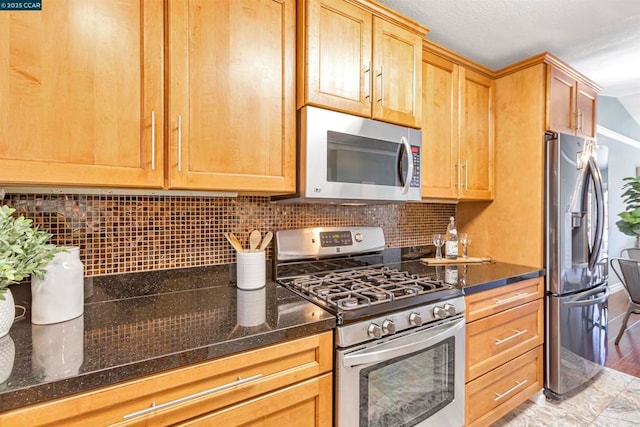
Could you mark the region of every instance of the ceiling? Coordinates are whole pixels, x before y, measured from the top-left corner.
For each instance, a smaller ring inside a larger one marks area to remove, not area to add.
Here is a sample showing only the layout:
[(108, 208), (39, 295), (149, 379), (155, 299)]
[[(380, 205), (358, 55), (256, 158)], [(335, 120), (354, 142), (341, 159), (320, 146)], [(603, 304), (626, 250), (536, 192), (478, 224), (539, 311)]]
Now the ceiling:
[(382, 4), (428, 27), (430, 31), (427, 38), (485, 66), (495, 70), (545, 51), (552, 53), (603, 88), (601, 95), (617, 98), (640, 126), (640, 1), (636, 0), (388, 0), (377, 0)]

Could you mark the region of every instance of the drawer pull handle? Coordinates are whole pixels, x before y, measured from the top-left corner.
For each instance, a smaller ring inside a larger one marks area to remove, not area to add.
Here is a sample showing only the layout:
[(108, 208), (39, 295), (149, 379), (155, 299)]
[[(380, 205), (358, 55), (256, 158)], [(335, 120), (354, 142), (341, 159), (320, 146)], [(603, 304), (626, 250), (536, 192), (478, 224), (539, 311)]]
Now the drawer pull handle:
[(239, 375), (237, 380), (227, 384), (199, 392), (171, 401), (158, 405), (157, 406), (153, 400), (151, 407), (125, 415), (122, 419), (126, 420), (138, 416), (150, 413), (174, 405), (186, 402), (193, 399), (224, 390), (253, 381), (262, 377), (262, 374), (258, 374), (253, 376), (242, 379)]
[(512, 387), (503, 393), (501, 394), (494, 392), (496, 396), (496, 398), (494, 398), (494, 402), (499, 400), (508, 395), (517, 389), (521, 386), (527, 384), (528, 380), (521, 381), (521, 382), (513, 380), (516, 382), (516, 385)]
[(502, 344), (515, 338), (528, 332), (526, 329), (521, 331), (515, 330), (514, 330), (516, 333), (508, 337), (499, 340), (494, 338), (494, 340), (497, 342), (493, 343), (497, 346)]
[(530, 294), (528, 293), (518, 293), (510, 297), (503, 299), (495, 299), (495, 304), (498, 305), (504, 304), (512, 301), (524, 298)]

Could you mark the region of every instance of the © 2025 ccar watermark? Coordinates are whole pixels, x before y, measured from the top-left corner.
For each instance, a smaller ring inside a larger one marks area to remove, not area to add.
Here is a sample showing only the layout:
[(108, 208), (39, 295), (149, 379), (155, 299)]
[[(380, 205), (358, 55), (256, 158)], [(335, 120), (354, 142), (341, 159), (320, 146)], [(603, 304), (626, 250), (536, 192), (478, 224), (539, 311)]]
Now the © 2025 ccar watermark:
[(0, 1), (0, 11), (42, 11), (42, 1)]

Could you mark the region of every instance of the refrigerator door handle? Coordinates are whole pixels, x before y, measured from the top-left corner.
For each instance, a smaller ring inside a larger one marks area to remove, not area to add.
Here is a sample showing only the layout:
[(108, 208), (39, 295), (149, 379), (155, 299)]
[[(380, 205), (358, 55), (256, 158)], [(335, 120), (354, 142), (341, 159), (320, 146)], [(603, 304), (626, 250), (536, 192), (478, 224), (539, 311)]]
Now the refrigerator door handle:
[(589, 174), (594, 184), (596, 204), (596, 229), (594, 235), (593, 245), (589, 253), (589, 269), (593, 270), (598, 260), (600, 252), (604, 230), (604, 218), (605, 214), (604, 197), (604, 193), (602, 179), (598, 168), (593, 157), (590, 157), (588, 161)]
[[(580, 295), (578, 299), (561, 303), (565, 306), (570, 307), (583, 307), (587, 306), (596, 305), (606, 302), (610, 294), (609, 287), (605, 284)], [(591, 297), (600, 293), (603, 293), (603, 295), (595, 299), (588, 299)]]

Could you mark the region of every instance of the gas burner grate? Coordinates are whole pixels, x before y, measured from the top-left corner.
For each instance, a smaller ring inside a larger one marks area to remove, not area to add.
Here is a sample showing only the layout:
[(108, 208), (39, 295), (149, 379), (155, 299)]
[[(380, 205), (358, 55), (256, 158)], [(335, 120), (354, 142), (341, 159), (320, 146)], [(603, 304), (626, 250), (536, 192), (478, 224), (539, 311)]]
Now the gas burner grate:
[(401, 299), (408, 298), (448, 288), (444, 283), (386, 267), (380, 267), (327, 273), (321, 276), (313, 275), (296, 278), (289, 282), (293, 287), (306, 294), (324, 301), (330, 306), (343, 310), (354, 310), (375, 305), (382, 304)]

